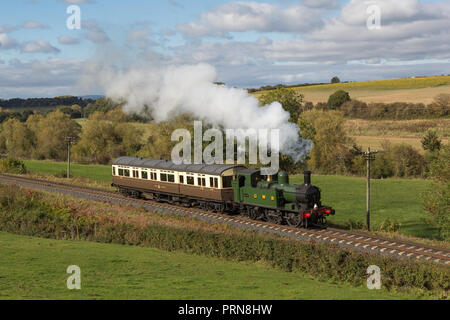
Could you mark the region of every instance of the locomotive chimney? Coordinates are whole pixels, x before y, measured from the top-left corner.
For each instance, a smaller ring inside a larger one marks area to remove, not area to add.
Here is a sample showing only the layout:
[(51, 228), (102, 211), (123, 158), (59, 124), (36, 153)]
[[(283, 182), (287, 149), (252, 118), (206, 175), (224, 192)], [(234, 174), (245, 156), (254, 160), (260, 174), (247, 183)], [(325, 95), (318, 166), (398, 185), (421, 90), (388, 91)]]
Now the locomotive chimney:
[(310, 185), (311, 183), (311, 171), (305, 171), (304, 174), (304, 184), (306, 185)]

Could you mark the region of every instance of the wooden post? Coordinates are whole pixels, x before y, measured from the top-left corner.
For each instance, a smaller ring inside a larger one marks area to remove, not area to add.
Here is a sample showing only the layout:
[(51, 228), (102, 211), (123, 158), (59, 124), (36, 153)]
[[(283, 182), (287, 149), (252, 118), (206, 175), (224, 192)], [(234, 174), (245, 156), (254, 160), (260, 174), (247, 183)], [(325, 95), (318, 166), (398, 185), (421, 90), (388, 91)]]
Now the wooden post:
[(377, 151), (373, 152), (371, 151), (369, 146), (367, 152), (363, 153), (361, 153), (366, 161), (367, 161), (367, 173), (366, 194), (366, 218), (367, 230), (370, 231), (370, 188), (371, 168), (371, 161), (375, 160), (375, 156), (378, 152)]
[[(369, 159), (367, 161), (367, 178), (366, 197), (366, 222), (368, 231), (370, 231), (370, 164), (371, 160)], [(368, 151), (369, 156), (370, 158), (370, 148), (369, 146)]]
[(76, 138), (74, 137), (66, 136), (66, 141), (68, 146), (67, 155), (67, 179), (70, 179), (70, 161), (71, 163), (70, 155), (70, 151), (71, 145), (75, 143), (76, 142)]
[(70, 146), (71, 144), (69, 139), (68, 144), (68, 156), (67, 171), (67, 179), (70, 179)]

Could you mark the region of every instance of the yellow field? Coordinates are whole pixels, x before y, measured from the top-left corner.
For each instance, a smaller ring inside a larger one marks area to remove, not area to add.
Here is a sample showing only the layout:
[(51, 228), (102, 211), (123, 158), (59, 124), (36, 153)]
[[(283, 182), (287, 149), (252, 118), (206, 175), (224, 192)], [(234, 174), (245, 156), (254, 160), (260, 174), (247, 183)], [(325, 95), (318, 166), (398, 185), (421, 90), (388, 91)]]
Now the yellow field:
[[(317, 85), (305, 87), (291, 88), (305, 95), (305, 101), (309, 101), (314, 103), (321, 102), (327, 102), (330, 95), (339, 90), (344, 90), (350, 93), (351, 98), (367, 102), (377, 102), (388, 103), (397, 102), (420, 103), (428, 104), (432, 102), (435, 96), (442, 93), (450, 94), (450, 76), (438, 76), (440, 77), (412, 78), (385, 80), (347, 83)], [(265, 91), (255, 93), (255, 96), (259, 96), (265, 93)]]

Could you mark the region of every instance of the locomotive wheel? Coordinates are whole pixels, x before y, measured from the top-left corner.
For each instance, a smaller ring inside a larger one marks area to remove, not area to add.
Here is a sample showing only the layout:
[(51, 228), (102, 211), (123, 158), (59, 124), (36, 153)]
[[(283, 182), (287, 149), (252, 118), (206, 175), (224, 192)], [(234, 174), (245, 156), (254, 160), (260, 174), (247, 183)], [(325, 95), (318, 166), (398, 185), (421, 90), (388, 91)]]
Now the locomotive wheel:
[(292, 227), (300, 227), (302, 224), (302, 219), (300, 214), (290, 213), (288, 213), (285, 219), (288, 225)]
[(271, 223), (278, 224), (282, 224), (283, 220), (281, 213), (272, 210), (268, 210), (266, 213), (266, 220)]
[(260, 208), (256, 207), (252, 208), (248, 208), (248, 217), (253, 220), (257, 220), (263, 217), (264, 217), (264, 212), (261, 211)]

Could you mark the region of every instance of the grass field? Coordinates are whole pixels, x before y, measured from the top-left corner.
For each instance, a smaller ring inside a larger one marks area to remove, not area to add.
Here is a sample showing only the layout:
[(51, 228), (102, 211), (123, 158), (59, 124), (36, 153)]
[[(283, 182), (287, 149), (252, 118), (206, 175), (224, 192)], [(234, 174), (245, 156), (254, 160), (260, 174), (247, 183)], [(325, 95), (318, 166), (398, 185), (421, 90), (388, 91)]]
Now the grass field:
[[(431, 227), (424, 222), (421, 218), (428, 217), (426, 213), (422, 208), (420, 201), (420, 194), (431, 186), (431, 182), (424, 180), (390, 179), (372, 180), (371, 185), (371, 225), (374, 230), (378, 229), (381, 223), (386, 219), (392, 219), (398, 221), (401, 225), (399, 232), (405, 235), (427, 238), (432, 238), (438, 235), (437, 230)], [(333, 206), (337, 212), (335, 216), (329, 219), (329, 222), (340, 225), (345, 225), (349, 220), (365, 222), (366, 212), (366, 180), (363, 178), (339, 176), (321, 176), (315, 175), (312, 179), (312, 183), (320, 187), (322, 191), (322, 195), (323, 203)], [(291, 179), (291, 183), (300, 184), (303, 182), (303, 177), (296, 176)]]
[[(78, 177), (85, 178), (105, 183), (111, 184), (111, 166), (91, 165), (82, 165), (73, 163), (71, 166), (71, 175), (74, 177)], [(64, 175), (67, 171), (67, 163), (60, 162), (44, 161), (24, 160), (27, 169), (32, 172), (41, 174), (60, 175)]]
[[(175, 252), (170, 252), (149, 248), (87, 242), (53, 240), (13, 235), (0, 232), (0, 243), (2, 243), (2, 253), (0, 257), (0, 299), (153, 299), (157, 300), (172, 299), (220, 299), (291, 299), (295, 300), (312, 299), (415, 299), (419, 297), (412, 295), (389, 293), (385, 290), (373, 291), (363, 287), (355, 287), (336, 283), (314, 280), (307, 275), (295, 272), (289, 273), (269, 268), (263, 265), (254, 263), (242, 263)], [(66, 286), (68, 275), (65, 271), (69, 265), (78, 265), (81, 270), (81, 290), (68, 290)]]
[[(306, 100), (314, 103), (321, 102), (327, 102), (330, 95), (339, 90), (344, 90), (350, 93), (351, 98), (367, 102), (376, 102), (387, 103), (398, 102), (423, 103), (428, 104), (432, 102), (435, 96), (441, 93), (450, 93), (450, 76), (439, 76), (437, 77), (415, 78), (410, 78), (386, 80), (345, 83), (319, 85), (295, 88), (292, 89), (304, 94)], [(264, 91), (255, 93), (255, 97), (265, 93)]]
[[(372, 225), (376, 230), (385, 219), (392, 219), (398, 221), (401, 225), (399, 232), (405, 235), (426, 238), (435, 238), (438, 234), (437, 230), (423, 222), (422, 218), (427, 217), (421, 206), (420, 199), (421, 193), (431, 186), (431, 182), (426, 180), (392, 179), (372, 180)], [(322, 191), (323, 203), (334, 207), (337, 211), (336, 216), (330, 218), (330, 222), (339, 225), (345, 225), (349, 220), (365, 222), (365, 179), (357, 177), (335, 176), (327, 176), (313, 175), (313, 184), (319, 186)], [(82, 165), (73, 165), (73, 176), (87, 178), (101, 182), (105, 185), (111, 184), (111, 172), (110, 166)], [(65, 163), (34, 161), (25, 161), (27, 168), (35, 173), (50, 174), (59, 173), (65, 169)], [(303, 184), (303, 176), (293, 176), (290, 183)]]

